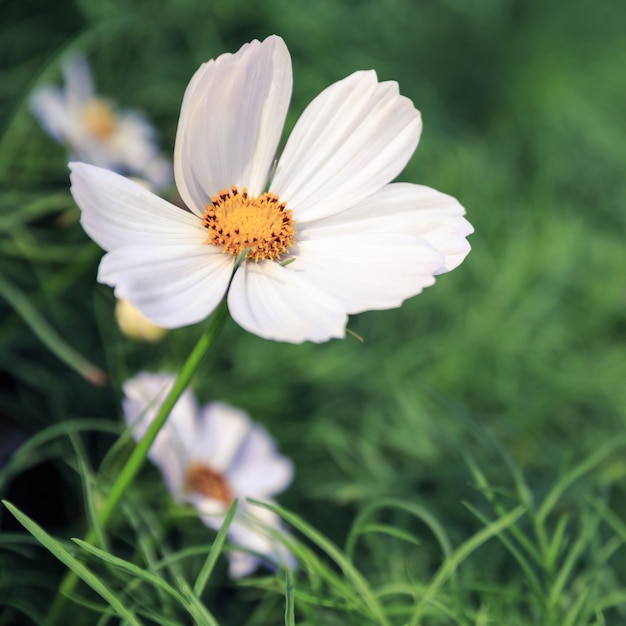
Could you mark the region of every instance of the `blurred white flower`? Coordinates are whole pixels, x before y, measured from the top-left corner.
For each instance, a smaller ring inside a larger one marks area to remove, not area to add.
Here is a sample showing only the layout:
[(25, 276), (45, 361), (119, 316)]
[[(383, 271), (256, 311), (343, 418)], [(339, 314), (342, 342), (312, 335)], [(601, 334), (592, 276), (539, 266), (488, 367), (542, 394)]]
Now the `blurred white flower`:
[[(171, 329), (201, 321), (213, 311), (228, 289), (228, 306), (233, 319), (246, 330), (269, 339), (297, 343), (308, 340), (319, 342), (344, 335), (348, 315), (368, 310), (394, 308), (435, 281), (434, 276), (455, 268), (471, 250), (465, 237), (473, 231), (458, 201), (425, 186), (391, 182), (402, 170), (416, 148), (421, 131), (421, 117), (410, 100), (399, 95), (396, 82), (379, 82), (374, 71), (359, 71), (328, 87), (308, 106), (297, 123), (271, 176), (272, 169), (291, 94), (292, 80), (290, 55), (282, 39), (274, 36), (244, 45), (236, 54), (225, 54), (201, 66), (188, 85), (183, 101), (177, 133), (174, 165), (177, 187), (190, 212), (184, 211), (110, 172), (80, 163), (72, 163), (72, 193), (82, 212), (82, 224), (89, 236), (108, 252), (100, 264), (98, 281), (115, 287), (116, 297), (128, 299), (158, 325)], [(247, 256), (232, 276), (237, 258), (247, 250)]]
[(153, 342), (159, 341), (165, 335), (166, 330), (156, 325), (146, 318), (139, 310), (126, 300), (117, 300), (115, 308), (115, 317), (119, 327), (123, 334), (130, 338), (138, 341)]
[(173, 176), (172, 164), (159, 154), (155, 131), (142, 113), (135, 111), (118, 111), (110, 101), (95, 95), (91, 72), (86, 59), (80, 55), (67, 58), (63, 65), (64, 87), (44, 86), (35, 90), (29, 101), (30, 108), (48, 134), (68, 148), (72, 158), (103, 167), (128, 175), (135, 175), (145, 179), (154, 190), (171, 184)]
[[(234, 578), (250, 575), (261, 562), (295, 567), (295, 560), (285, 546), (272, 535), (271, 530), (282, 532), (280, 518), (266, 509), (245, 502), (246, 497), (268, 502), (290, 484), (293, 474), (292, 463), (276, 451), (275, 443), (265, 429), (255, 423), (242, 411), (221, 403), (211, 403), (199, 408), (192, 392), (187, 389), (178, 401), (150, 449), (149, 457), (161, 470), (167, 487), (177, 504), (188, 503), (195, 507), (204, 523), (215, 530), (219, 529), (234, 498), (238, 499), (237, 510), (228, 530), (228, 537), (233, 544), (255, 553), (236, 551), (229, 553), (229, 575)], [(143, 436), (174, 381), (173, 375), (141, 373), (124, 384), (123, 409), (126, 421), (137, 441)]]

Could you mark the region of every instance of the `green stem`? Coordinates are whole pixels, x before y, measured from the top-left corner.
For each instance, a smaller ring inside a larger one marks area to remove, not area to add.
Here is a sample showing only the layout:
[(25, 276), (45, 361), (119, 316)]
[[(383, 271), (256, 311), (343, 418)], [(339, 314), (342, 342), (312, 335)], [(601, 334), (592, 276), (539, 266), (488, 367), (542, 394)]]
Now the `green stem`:
[[(130, 486), (146, 458), (151, 446), (174, 406), (189, 384), (192, 377), (197, 370), (203, 358), (223, 327), (228, 315), (225, 297), (214, 313), (208, 326), (184, 364), (173, 386), (143, 438), (139, 441), (128, 460), (109, 491), (105, 501), (97, 516), (97, 523), (101, 530), (105, 527), (123, 495)], [(68, 571), (60, 585), (58, 593), (46, 619), (46, 626), (54, 626), (61, 616), (67, 596), (72, 593), (78, 582), (78, 576), (72, 571)], [(94, 530), (90, 529), (85, 538), (86, 542), (93, 543), (96, 538)]]

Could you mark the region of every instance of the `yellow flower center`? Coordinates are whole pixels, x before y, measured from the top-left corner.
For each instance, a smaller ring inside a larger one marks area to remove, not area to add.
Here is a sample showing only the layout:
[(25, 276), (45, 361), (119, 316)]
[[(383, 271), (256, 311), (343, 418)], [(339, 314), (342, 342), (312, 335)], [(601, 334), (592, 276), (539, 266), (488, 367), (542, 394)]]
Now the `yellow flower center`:
[(117, 119), (111, 105), (107, 102), (101, 99), (95, 98), (87, 103), (82, 110), (82, 118), (87, 128), (93, 135), (99, 139), (106, 139), (112, 135), (117, 126)]
[(293, 245), (295, 238), (295, 224), (291, 211), (286, 208), (286, 203), (280, 201), (278, 196), (270, 192), (255, 198), (249, 196), (245, 187), (240, 193), (235, 185), (229, 190), (225, 190), (211, 198), (212, 204), (208, 205), (202, 222), (209, 232), (209, 243), (222, 247), (224, 252), (238, 256), (249, 247), (246, 258), (257, 262), (262, 259), (278, 259)]
[(225, 478), (222, 474), (202, 464), (194, 463), (187, 468), (185, 479), (185, 485), (188, 490), (197, 492), (210, 498), (216, 499), (228, 505), (233, 501), (231, 491)]

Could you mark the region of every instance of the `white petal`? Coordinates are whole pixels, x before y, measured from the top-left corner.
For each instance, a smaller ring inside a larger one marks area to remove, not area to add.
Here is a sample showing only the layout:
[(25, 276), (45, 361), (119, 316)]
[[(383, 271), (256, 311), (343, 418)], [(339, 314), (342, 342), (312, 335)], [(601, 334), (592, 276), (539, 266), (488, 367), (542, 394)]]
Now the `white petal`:
[(130, 245), (156, 246), (179, 245), (200, 245), (207, 240), (206, 230), (196, 216), (163, 200), (140, 185), (113, 172), (83, 163), (70, 163), (72, 185), (71, 190), (75, 200), (81, 209), (81, 223), (89, 236), (99, 245), (107, 251)]
[(406, 183), (395, 183), (386, 186), (382, 189), (357, 205), (338, 214), (303, 225), (300, 238), (320, 239), (333, 235), (340, 236), (347, 233), (404, 233), (420, 236), (445, 257), (444, 266), (438, 273), (452, 270), (460, 264), (470, 250), (470, 246), (466, 239), (473, 231), (471, 224), (464, 218), (465, 210), (456, 199), (425, 186)]
[(128, 300), (153, 322), (165, 328), (175, 328), (201, 321), (213, 311), (225, 293), (234, 262), (232, 257), (223, 254), (215, 247), (204, 243), (207, 234), (197, 217), (162, 200), (142, 187), (114, 173), (84, 164), (72, 164), (72, 192), (82, 211), (81, 221), (88, 234), (99, 244), (112, 252), (102, 260), (99, 273), (100, 281), (115, 287), (117, 296)]
[(199, 322), (212, 313), (226, 292), (234, 264), (234, 257), (222, 253), (214, 246), (197, 244), (195, 245), (129, 246), (113, 250), (104, 256), (99, 267), (98, 281), (115, 287), (115, 297), (128, 300), (150, 320), (163, 328), (177, 328)]
[[(270, 530), (282, 531), (282, 525), (279, 516), (263, 507), (252, 505), (244, 501), (239, 501), (236, 515), (228, 531), (229, 540), (235, 545), (258, 554), (265, 558), (266, 562), (274, 566), (284, 565), (288, 567), (295, 567), (295, 560), (285, 546), (277, 539), (272, 536)], [(259, 558), (253, 555), (247, 555), (255, 558), (255, 563), (250, 558), (245, 563), (248, 567), (246, 572), (237, 574), (241, 576), (249, 574), (261, 562)], [(230, 575), (235, 577), (234, 570), (245, 570), (242, 562), (239, 568), (231, 567)]]
[(421, 292), (423, 288), (434, 283), (433, 275), (442, 267), (443, 257), (424, 240), (410, 235), (377, 233), (371, 231), (354, 235), (336, 235), (306, 240), (299, 243), (297, 260), (289, 266), (300, 270), (305, 277), (338, 300), (349, 315), (367, 310), (379, 310), (399, 307), (404, 300)]
[[(161, 431), (157, 437), (150, 450), (148, 456), (153, 463), (158, 466), (161, 471), (165, 485), (175, 502), (181, 504), (187, 501), (187, 492), (185, 487), (187, 464), (185, 456), (181, 456), (181, 452), (170, 444), (167, 439), (167, 432)], [(184, 447), (182, 451), (184, 454)]]
[(291, 483), (293, 476), (293, 465), (290, 460), (282, 456), (277, 452), (275, 442), (262, 426), (255, 425), (249, 432), (232, 461), (227, 471), (228, 482), (236, 493), (256, 499), (267, 499), (283, 491)]
[(92, 98), (94, 94), (94, 89), (91, 71), (88, 63), (84, 56), (80, 55), (75, 55), (67, 58), (63, 64), (63, 71), (65, 86), (65, 95), (68, 106), (74, 111), (78, 111), (80, 107)]
[[(198, 410), (195, 398), (191, 391), (187, 390), (180, 397), (150, 449), (149, 457), (162, 471), (166, 485), (176, 501), (180, 502), (184, 501), (184, 478), (188, 460), (188, 450), (195, 439), (196, 427), (196, 417)], [(145, 434), (174, 383), (175, 376), (167, 374), (154, 374), (143, 372), (123, 384), (123, 391), (125, 396), (122, 403), (125, 420), (135, 439), (139, 441)]]
[(344, 338), (347, 316), (338, 302), (307, 280), (302, 274), (287, 270), (297, 264), (297, 259), (291, 266), (283, 267), (277, 263), (269, 261), (262, 261), (258, 263), (246, 262), (235, 273), (228, 295), (228, 304), (231, 315), (238, 324), (250, 332), (267, 339), (297, 343), (306, 341), (321, 342), (334, 338)]
[(144, 165), (140, 173), (143, 178), (144, 176), (151, 188), (157, 191), (169, 186), (173, 183), (173, 165), (171, 160), (167, 158), (158, 155), (148, 160)]
[(421, 131), (421, 117), (410, 100), (399, 95), (397, 83), (393, 82), (378, 83), (374, 71), (356, 73), (330, 86), (311, 102), (296, 124), (278, 164), (271, 190), (279, 194), (293, 212), (295, 219), (317, 219), (355, 205), (388, 183), (401, 172), (416, 148)]
[(43, 87), (34, 91), (29, 100), (29, 107), (44, 129), (49, 135), (59, 142), (65, 141), (71, 121), (69, 115), (68, 109), (62, 97), (60, 90), (54, 87)]
[(229, 565), (229, 574), (230, 578), (235, 580), (252, 574), (258, 567), (261, 562), (259, 558), (249, 553), (233, 550), (228, 553)]
[(142, 372), (124, 383), (122, 387), (125, 396), (122, 403), (125, 420), (127, 425), (132, 431), (133, 436), (137, 441), (143, 437), (145, 433), (174, 380), (173, 376), (165, 374), (153, 374)]
[(201, 213), (212, 196), (230, 186), (247, 187), (250, 195), (259, 195), (264, 190), (281, 134), (288, 107), (292, 86), (291, 60), (283, 39), (272, 35), (260, 43), (256, 41), (246, 44), (235, 54), (225, 54), (202, 65), (193, 77), (186, 90), (181, 110), (176, 140), (174, 163), (177, 187), (185, 203), (194, 211)]
[(220, 529), (224, 521), (228, 508), (224, 501), (208, 497), (195, 491), (187, 491), (186, 496), (186, 501), (194, 506), (197, 510), (204, 524), (216, 530)]
[(142, 113), (135, 111), (127, 111), (117, 115), (117, 124), (114, 134), (108, 138), (106, 143), (109, 150), (111, 159), (115, 164), (117, 170), (123, 172), (140, 173), (150, 160), (157, 157), (159, 153), (156, 142), (156, 133), (154, 128)]
[(242, 444), (246, 439), (253, 426), (251, 421), (245, 412), (223, 403), (214, 402), (203, 406), (200, 419), (201, 424), (192, 453), (195, 461), (205, 463), (216, 471), (224, 473), (232, 462)]

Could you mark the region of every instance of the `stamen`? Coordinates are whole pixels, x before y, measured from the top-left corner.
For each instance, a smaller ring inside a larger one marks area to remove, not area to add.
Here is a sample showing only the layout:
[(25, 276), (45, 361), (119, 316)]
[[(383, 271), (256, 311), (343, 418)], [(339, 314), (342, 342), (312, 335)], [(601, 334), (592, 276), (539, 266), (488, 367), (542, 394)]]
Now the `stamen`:
[(240, 191), (235, 185), (229, 190), (224, 190), (211, 198), (212, 204), (207, 205), (203, 223), (209, 232), (209, 243), (222, 247), (224, 252), (238, 257), (246, 248), (250, 249), (245, 258), (257, 262), (262, 259), (278, 259), (293, 246), (295, 239), (295, 223), (290, 210), (286, 208), (286, 203), (280, 201), (279, 196), (271, 192), (267, 192), (256, 198), (249, 196), (246, 187)]
[(216, 499), (228, 505), (233, 501), (232, 494), (225, 477), (220, 473), (203, 464), (196, 463), (188, 466), (185, 478), (185, 485), (187, 490), (197, 492), (210, 498)]
[(112, 135), (117, 126), (117, 120), (114, 111), (109, 103), (101, 99), (95, 98), (86, 104), (82, 109), (82, 118), (89, 131), (95, 136), (100, 139), (106, 139)]

